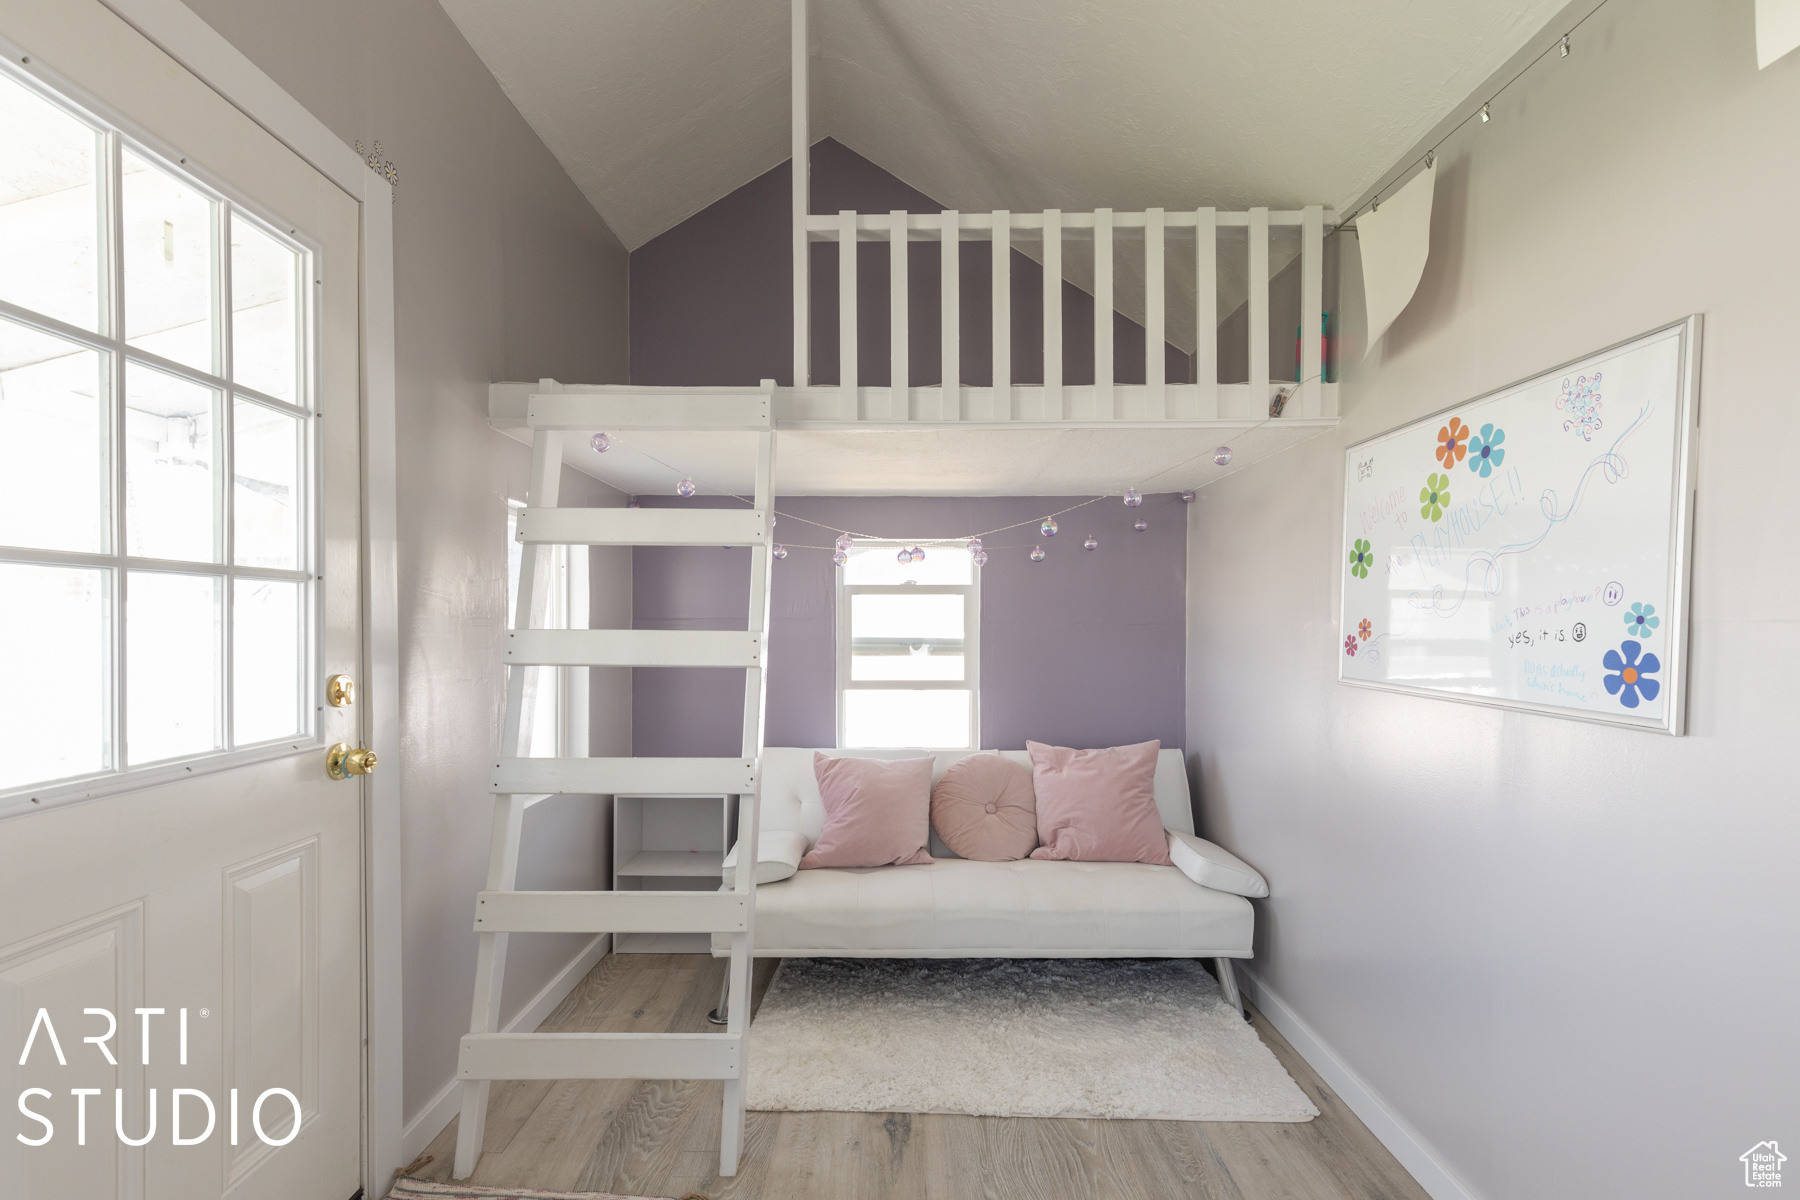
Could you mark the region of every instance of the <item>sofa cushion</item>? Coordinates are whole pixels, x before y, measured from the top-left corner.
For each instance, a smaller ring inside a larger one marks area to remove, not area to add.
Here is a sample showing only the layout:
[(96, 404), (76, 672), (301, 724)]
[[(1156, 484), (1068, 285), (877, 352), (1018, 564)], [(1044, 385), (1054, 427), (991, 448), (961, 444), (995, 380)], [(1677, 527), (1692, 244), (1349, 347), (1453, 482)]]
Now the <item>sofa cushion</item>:
[(1079, 750), (1028, 741), (1037, 806), (1039, 848), (1031, 852), (1034, 859), (1131, 862), (1168, 865), (1170, 861), (1164, 827), (1155, 801), (1154, 781), (1161, 743), (1154, 741), (1105, 749)]
[(1196, 885), (1172, 866), (1124, 863), (1025, 860), (992, 862), (940, 858), (920, 866), (800, 871), (791, 878), (756, 889), (755, 952), (765, 956), (820, 954), (878, 957), (1018, 957), (1251, 956), (1252, 908), (1243, 898)]
[(933, 789), (930, 806), (932, 827), (948, 848), (961, 858), (984, 861), (1010, 861), (1026, 857), (1037, 846), (1037, 820), (1030, 768), (995, 753), (979, 753), (952, 762)]
[[(804, 835), (796, 831), (782, 830), (770, 830), (759, 832), (755, 881), (759, 885), (780, 881), (794, 874), (808, 848)], [(742, 841), (733, 844), (722, 864), (721, 876), (723, 886), (728, 889), (735, 887), (737, 860)]]
[(929, 863), (929, 807), (934, 761), (930, 756), (888, 761), (814, 754), (814, 767), (826, 814), (821, 834), (799, 864), (800, 871), (830, 867), (866, 867)]

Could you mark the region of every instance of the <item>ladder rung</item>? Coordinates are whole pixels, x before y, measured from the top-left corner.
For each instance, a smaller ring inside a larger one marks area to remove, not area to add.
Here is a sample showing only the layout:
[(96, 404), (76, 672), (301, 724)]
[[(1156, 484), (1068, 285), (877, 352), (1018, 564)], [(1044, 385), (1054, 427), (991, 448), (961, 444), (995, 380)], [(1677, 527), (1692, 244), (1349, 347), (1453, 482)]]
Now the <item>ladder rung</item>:
[(644, 891), (630, 892), (563, 891), (557, 892), (486, 891), (478, 893), (475, 932), (744, 933), (747, 929), (748, 895), (735, 892)]
[[(568, 430), (654, 430), (763, 431), (771, 427), (771, 394), (757, 389), (704, 395), (655, 395), (643, 393), (587, 394), (579, 393), (529, 394), (527, 402), (527, 425), (537, 429)], [(752, 442), (747, 449), (753, 454), (756, 446)]]
[(497, 760), (490, 791), (503, 794), (606, 794), (629, 793), (664, 794), (702, 793), (745, 794), (755, 789), (756, 760), (721, 758), (502, 758)]
[(758, 632), (727, 631), (534, 629), (509, 631), (506, 643), (505, 661), (511, 664), (575, 666), (713, 667), (752, 668), (761, 666), (762, 635)]
[(519, 513), (517, 528), (523, 542), (580, 545), (760, 546), (766, 543), (765, 513), (760, 510), (601, 508), (526, 508)]
[(520, 1080), (541, 1079), (733, 1079), (741, 1077), (741, 1035), (728, 1034), (572, 1033), (466, 1034), (461, 1041), (458, 1076), (462, 1079)]

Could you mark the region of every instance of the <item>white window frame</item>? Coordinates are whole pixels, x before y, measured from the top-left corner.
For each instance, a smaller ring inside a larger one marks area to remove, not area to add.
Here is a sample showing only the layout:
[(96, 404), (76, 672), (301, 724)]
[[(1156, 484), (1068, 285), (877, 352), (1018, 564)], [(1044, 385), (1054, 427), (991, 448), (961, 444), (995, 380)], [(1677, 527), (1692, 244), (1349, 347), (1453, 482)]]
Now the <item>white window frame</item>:
[[(899, 584), (895, 585), (849, 584), (845, 582), (845, 564), (835, 567), (836, 607), (836, 744), (839, 749), (870, 749), (846, 744), (846, 693), (857, 690), (949, 690), (970, 692), (968, 750), (980, 749), (980, 612), (981, 567), (971, 563), (971, 583), (964, 585), (938, 584)], [(931, 594), (961, 595), (964, 599), (963, 680), (852, 680), (851, 597), (860, 594), (916, 595)], [(892, 541), (857, 540), (857, 548), (898, 551), (903, 547), (922, 544), (920, 539)], [(931, 750), (958, 750), (964, 747), (916, 747)]]
[[(540, 666), (523, 669), (533, 672), (525, 681), (519, 736), (528, 756), (537, 744), (537, 699), (548, 673), (554, 673), (555, 700), (551, 710), (554, 733), (547, 757), (587, 757), (589, 752), (589, 706), (590, 668)], [(579, 545), (547, 544), (540, 546), (540, 554), (548, 559), (549, 586), (546, 595), (544, 629), (590, 628), (589, 547)], [(508, 566), (507, 629), (515, 628), (522, 556), (516, 536), (518, 516), (527, 506), (527, 501), (509, 498), (507, 528)]]
[[(321, 353), (317, 316), (322, 298), (321, 245), (142, 127), (97, 103), (41, 68), (25, 70), (9, 41), (0, 73), (99, 134), (101, 292), (98, 330), (88, 330), (0, 299), (0, 316), (100, 353), (108, 362), (108, 539), (104, 552), (78, 552), (0, 546), (0, 563), (100, 570), (107, 580), (109, 766), (87, 774), (24, 784), (0, 791), (0, 812), (119, 794), (321, 748), (323, 681), (317, 677), (324, 618), (318, 594), (322, 538), (316, 392)], [(132, 767), (127, 763), (126, 578), (130, 570), (213, 577), (221, 579), (219, 678), (221, 748)], [(127, 344), (124, 309), (122, 182), (121, 153), (126, 149), (160, 170), (178, 177), (219, 206), (211, 241), (218, 259), (213, 314), (217, 375)], [(207, 563), (142, 558), (125, 554), (126, 368), (135, 363), (217, 392), (215, 494), (220, 520), (216, 534), (219, 562)], [(241, 398), (303, 420), (300, 478), (307, 490), (300, 516), (299, 564), (292, 571), (235, 564), (234, 399)], [(234, 601), (239, 577), (295, 582), (302, 586), (298, 709), (303, 728), (292, 736), (241, 746), (234, 744)], [(298, 254), (295, 299), (303, 346), (297, 357), (297, 402), (284, 401), (233, 381), (230, 228), (234, 215)]]

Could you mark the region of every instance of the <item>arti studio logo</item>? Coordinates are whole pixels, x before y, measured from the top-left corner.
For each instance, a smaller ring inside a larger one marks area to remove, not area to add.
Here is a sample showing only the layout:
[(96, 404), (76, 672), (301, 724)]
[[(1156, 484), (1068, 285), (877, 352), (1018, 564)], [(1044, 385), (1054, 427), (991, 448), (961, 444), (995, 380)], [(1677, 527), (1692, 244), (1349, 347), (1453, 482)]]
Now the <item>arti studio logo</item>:
[[(200, 1145), (213, 1137), (222, 1116), (212, 1097), (198, 1088), (170, 1088), (164, 1125), (170, 1144), (179, 1147)], [(285, 1088), (269, 1088), (249, 1104), (248, 1123), (256, 1138), (272, 1148), (286, 1145), (297, 1136), (304, 1115), (298, 1096)], [(156, 1138), (158, 1119), (157, 1088), (146, 1091), (143, 1109), (121, 1088), (113, 1089), (114, 1132), (122, 1144), (142, 1147)], [(35, 1134), (18, 1133), (15, 1140), (28, 1147), (43, 1147), (59, 1135), (51, 1106), (59, 1101), (58, 1094), (46, 1087), (28, 1087), (18, 1095), (17, 1111), (39, 1128)], [(48, 1010), (39, 1008), (18, 1060), (20, 1068), (32, 1063), (35, 1050), (46, 1066), (51, 1057), (60, 1069), (71, 1065)], [(111, 1067), (120, 1065), (112, 1047), (120, 1026), (111, 1010), (86, 1007), (81, 1014), (105, 1025), (99, 1034), (80, 1037)], [(104, 1095), (100, 1088), (72, 1088), (67, 1091), (72, 1112), (76, 1145), (88, 1145), (88, 1098)], [(234, 1147), (247, 1138), (240, 1131), (240, 1090), (233, 1088), (222, 1098), (225, 1118), (223, 1134)], [(133, 1011), (142, 1024), (142, 1066), (150, 1066), (151, 1018), (168, 1015), (163, 1008), (138, 1008)], [(188, 1066), (188, 1009), (178, 1009), (179, 1065)], [(272, 1123), (284, 1109), (292, 1111), (286, 1135), (277, 1137), (265, 1131), (265, 1105)], [(128, 1099), (132, 1109), (143, 1113), (144, 1132), (137, 1137), (127, 1130)]]
[(1756, 1188), (1778, 1188), (1782, 1186), (1781, 1167), (1787, 1157), (1780, 1152), (1777, 1142), (1772, 1141), (1761, 1141), (1739, 1157), (1744, 1166), (1745, 1186)]

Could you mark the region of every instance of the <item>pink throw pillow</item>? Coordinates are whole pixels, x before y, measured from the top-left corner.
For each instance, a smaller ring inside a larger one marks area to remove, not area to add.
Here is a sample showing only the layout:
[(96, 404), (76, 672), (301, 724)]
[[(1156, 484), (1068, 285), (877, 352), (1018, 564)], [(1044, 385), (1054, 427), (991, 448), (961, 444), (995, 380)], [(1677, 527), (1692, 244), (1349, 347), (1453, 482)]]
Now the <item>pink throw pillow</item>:
[(930, 806), (931, 823), (944, 843), (961, 858), (982, 861), (1013, 861), (1025, 858), (1037, 844), (1037, 815), (1030, 768), (994, 752), (966, 756), (951, 765), (932, 791)]
[(1160, 742), (1152, 741), (1135, 745), (1096, 750), (1077, 750), (1028, 742), (1037, 808), (1038, 836), (1042, 845), (1031, 853), (1031, 858), (1171, 864), (1163, 824), (1154, 799), (1153, 783)]
[(929, 810), (934, 760), (930, 757), (896, 760), (832, 757), (815, 752), (814, 767), (826, 814), (819, 839), (799, 863), (799, 869), (929, 864)]

